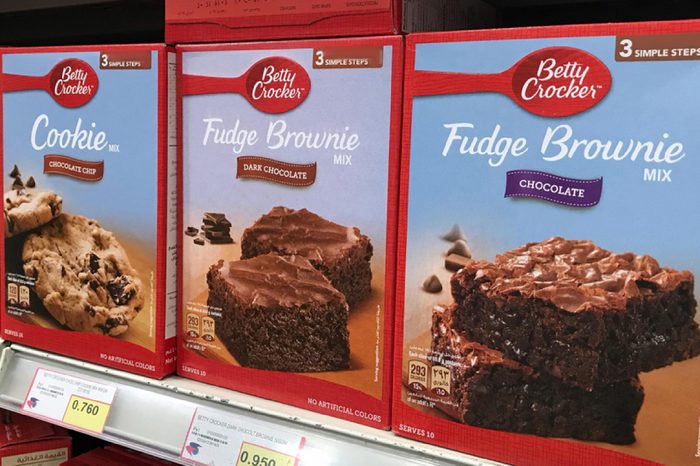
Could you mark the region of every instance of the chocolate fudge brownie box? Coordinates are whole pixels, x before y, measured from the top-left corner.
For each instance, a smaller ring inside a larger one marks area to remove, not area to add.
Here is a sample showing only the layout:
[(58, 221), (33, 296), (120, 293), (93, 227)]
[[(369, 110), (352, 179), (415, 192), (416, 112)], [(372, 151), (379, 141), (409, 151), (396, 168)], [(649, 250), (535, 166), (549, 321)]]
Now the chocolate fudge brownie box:
[(178, 87), (182, 134), (182, 290), (178, 373), (184, 376), (381, 428), (389, 427), (393, 310), (403, 54), (400, 36), (334, 40), (178, 46)]
[(700, 173), (700, 140), (695, 126), (700, 116), (700, 21), (556, 27), (415, 35), (408, 37), (397, 268), (397, 326), (394, 375), (393, 428), (402, 435), (513, 464), (698, 464), (698, 407), (700, 403), (700, 338), (696, 275), (700, 274), (700, 255), (695, 232), (700, 225), (700, 204), (694, 201), (696, 180)]
[(175, 51), (163, 45), (133, 45), (7, 49), (1, 50), (2, 144), (4, 209), (2, 338), (150, 377), (161, 377), (175, 370), (177, 300), (176, 281), (177, 158), (175, 124)]
[(495, 7), (483, 0), (375, 0), (356, 2), (344, 0), (307, 1), (287, 0), (254, 0), (243, 2), (203, 2), (196, 0), (165, 0), (166, 41), (170, 43), (194, 43), (251, 40), (296, 39), (322, 37), (366, 36), (418, 31), (432, 31), (493, 26), (497, 17)]

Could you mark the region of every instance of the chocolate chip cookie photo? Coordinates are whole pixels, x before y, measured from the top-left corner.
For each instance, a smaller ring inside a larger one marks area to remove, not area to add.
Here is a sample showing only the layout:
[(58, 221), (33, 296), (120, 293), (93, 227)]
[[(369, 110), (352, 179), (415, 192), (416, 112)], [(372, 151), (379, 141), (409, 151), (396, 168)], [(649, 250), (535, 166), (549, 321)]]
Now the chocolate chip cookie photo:
[(34, 288), (37, 296), (54, 319), (72, 330), (116, 336), (127, 332), (131, 323), (144, 306), (143, 286), (125, 251), (113, 233), (102, 228), (97, 221), (78, 215), (64, 214), (26, 238), (22, 252), (23, 267), (26, 276), (35, 280)]

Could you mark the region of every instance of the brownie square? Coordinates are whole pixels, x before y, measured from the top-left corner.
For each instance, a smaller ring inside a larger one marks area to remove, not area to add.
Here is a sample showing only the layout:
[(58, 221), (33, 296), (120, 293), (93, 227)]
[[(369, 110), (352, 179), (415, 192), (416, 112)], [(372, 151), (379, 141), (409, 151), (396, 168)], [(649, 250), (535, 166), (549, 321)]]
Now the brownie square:
[(449, 369), (451, 376), (451, 391), (444, 401), (437, 404), (440, 409), (460, 422), (484, 428), (549, 437), (563, 437), (620, 444), (629, 444), (635, 441), (634, 431), (636, 419), (644, 398), (643, 389), (637, 377), (615, 383), (589, 391), (565, 383), (506, 357), (503, 353), (469, 340), (468, 335), (454, 327), (455, 306), (446, 309), (436, 305), (432, 319), (432, 352), (433, 365), (439, 364)]
[(270, 254), (226, 264), (222, 261), (211, 267), (207, 275), (209, 290), (208, 303), (211, 317), (215, 319), (215, 333), (242, 366), (269, 370), (299, 372), (331, 371), (349, 368), (348, 306), (343, 295), (302, 256), (279, 256)]
[(587, 389), (627, 380), (642, 371), (648, 371), (700, 354), (700, 331), (694, 319), (697, 305), (694, 295), (694, 275), (689, 272), (663, 268), (650, 256), (630, 253), (616, 254), (598, 247), (590, 241), (575, 241), (557, 237), (538, 243), (531, 243), (497, 256), (495, 262), (479, 261), (468, 264), (452, 277), (452, 293), (457, 304), (455, 327), (468, 332), (475, 341), (503, 352), (508, 357), (570, 383)]
[(295, 210), (279, 206), (259, 218), (253, 225), (244, 231), (241, 243), (242, 259), (248, 259), (259, 255), (271, 253), (282, 255), (300, 255), (309, 260), (311, 264), (325, 275), (338, 290), (344, 294), (348, 304), (352, 306), (370, 295), (372, 274), (370, 266), (373, 248), (369, 238), (361, 233), (357, 227), (346, 227), (327, 220), (305, 209)]

